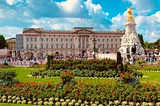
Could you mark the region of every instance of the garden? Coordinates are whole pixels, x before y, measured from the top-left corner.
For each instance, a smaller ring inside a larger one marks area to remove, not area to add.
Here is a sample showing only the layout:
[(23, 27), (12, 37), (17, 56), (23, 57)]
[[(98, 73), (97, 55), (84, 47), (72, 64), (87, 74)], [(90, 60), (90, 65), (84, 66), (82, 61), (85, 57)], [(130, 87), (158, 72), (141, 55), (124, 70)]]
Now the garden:
[[(155, 67), (143, 64), (139, 64), (135, 66), (129, 65), (128, 63), (122, 64), (120, 59), (116, 61), (108, 59), (98, 60), (99, 59), (93, 60), (53, 60), (51, 55), (48, 59), (48, 63), (43, 66), (36, 64), (31, 67), (26, 68), (20, 67), (6, 67), (0, 68), (0, 101), (0, 105), (5, 106), (13, 105), (18, 106), (43, 105), (58, 106), (96, 106), (117, 105), (144, 106), (149, 106), (160, 105), (160, 77), (159, 69), (158, 65)], [(146, 67), (153, 67), (153, 71), (152, 68), (147, 69)]]

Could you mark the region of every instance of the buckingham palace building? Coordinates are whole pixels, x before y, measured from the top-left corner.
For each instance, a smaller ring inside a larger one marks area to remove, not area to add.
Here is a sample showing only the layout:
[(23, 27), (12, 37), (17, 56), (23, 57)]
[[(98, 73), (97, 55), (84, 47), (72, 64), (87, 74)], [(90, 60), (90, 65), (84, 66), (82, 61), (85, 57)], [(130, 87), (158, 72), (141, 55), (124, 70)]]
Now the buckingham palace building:
[(90, 27), (75, 27), (71, 30), (45, 30), (42, 28), (24, 28), (22, 34), (17, 34), (16, 37), (16, 50), (21, 52), (21, 54), (20, 55), (24, 57), (29, 56), (40, 57), (44, 57), (48, 55), (48, 54), (52, 54), (55, 56), (71, 56), (76, 57), (74, 56), (79, 56), (83, 57), (84, 56), (88, 57), (92, 57), (94, 51), (104, 53), (115, 53), (120, 48), (121, 42), (121, 37), (122, 37), (124, 33), (125, 32), (120, 30), (112, 31), (94, 31), (94, 29)]

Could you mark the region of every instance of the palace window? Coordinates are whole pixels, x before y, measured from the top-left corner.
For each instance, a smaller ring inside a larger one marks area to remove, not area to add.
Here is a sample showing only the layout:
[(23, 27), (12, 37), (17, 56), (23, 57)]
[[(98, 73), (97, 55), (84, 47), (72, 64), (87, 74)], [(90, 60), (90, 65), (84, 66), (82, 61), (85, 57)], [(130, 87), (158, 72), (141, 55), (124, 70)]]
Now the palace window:
[(113, 48), (113, 44), (111, 44), (111, 48)]
[(88, 39), (86, 39), (86, 42), (88, 42)]
[(37, 49), (37, 45), (36, 46), (35, 44), (34, 49)]
[(81, 45), (79, 45), (78, 48), (81, 48)]
[(85, 48), (84, 44), (83, 46), (82, 44), (82, 48)]
[(36, 43), (37, 39), (37, 38), (35, 38), (34, 40)]
[(48, 38), (46, 38), (46, 42), (48, 42)]
[(110, 41), (108, 40), (107, 38), (106, 42)]
[(115, 48), (118, 48), (118, 45), (116, 43)]
[(111, 39), (111, 42), (113, 42), (113, 39)]
[(51, 46), (52, 50), (54, 47), (53, 43)]
[(31, 49), (33, 49), (33, 45), (31, 43), (30, 48)]
[(68, 38), (66, 38), (66, 42), (68, 42)]
[(98, 49), (99, 48), (102, 46), (98, 45)]
[(88, 45), (86, 45), (86, 48), (88, 48)]
[(100, 42), (100, 39), (98, 39), (98, 42)]
[(53, 38), (51, 38), (51, 42), (54, 42)]
[(41, 38), (41, 42), (43, 42), (43, 38)]
[(58, 44), (57, 43), (56, 48), (58, 48)]
[(107, 43), (106, 48), (109, 48), (109, 44), (108, 45)]
[(82, 39), (82, 42), (84, 42), (84, 39)]
[(29, 42), (29, 38), (27, 38), (27, 42)]
[(72, 49), (72, 45), (70, 45), (71, 50)]
[(56, 38), (56, 42), (58, 42), (58, 38)]
[(117, 42), (117, 39), (115, 39), (115, 42)]
[(63, 38), (61, 38), (61, 42), (63, 42)]
[(33, 42), (33, 38), (29, 39), (32, 41), (30, 42)]
[(70, 42), (72, 42), (72, 38), (71, 37)]
[(43, 49), (43, 44), (41, 44), (41, 49)]
[(48, 44), (46, 44), (46, 48), (48, 49)]
[(80, 42), (81, 42), (80, 38), (79, 41)]
[(63, 44), (61, 44), (61, 48), (63, 48)]
[(28, 43), (26, 46), (26, 49), (30, 48), (29, 47)]
[(102, 42), (104, 42), (104, 39), (102, 39)]
[(104, 43), (102, 46), (103, 50), (104, 48)]
[(66, 45), (66, 48), (68, 48), (68, 45)]

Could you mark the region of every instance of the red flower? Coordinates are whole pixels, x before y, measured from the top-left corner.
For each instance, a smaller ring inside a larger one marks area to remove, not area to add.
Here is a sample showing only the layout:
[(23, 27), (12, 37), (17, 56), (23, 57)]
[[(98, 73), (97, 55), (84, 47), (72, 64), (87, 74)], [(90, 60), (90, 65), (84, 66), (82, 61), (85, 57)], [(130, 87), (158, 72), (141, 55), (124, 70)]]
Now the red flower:
[(153, 97), (150, 95), (148, 95), (148, 98), (151, 99)]

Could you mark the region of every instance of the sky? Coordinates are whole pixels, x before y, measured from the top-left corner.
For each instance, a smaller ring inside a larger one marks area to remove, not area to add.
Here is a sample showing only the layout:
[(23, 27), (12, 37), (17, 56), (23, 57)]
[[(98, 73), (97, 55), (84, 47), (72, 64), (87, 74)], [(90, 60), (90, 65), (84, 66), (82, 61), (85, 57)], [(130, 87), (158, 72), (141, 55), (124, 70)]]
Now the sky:
[(23, 32), (23, 28), (43, 28), (46, 30), (72, 30), (73, 27), (93, 27), (97, 31), (113, 31), (118, 29), (121, 30), (125, 30), (125, 26), (127, 15), (127, 7), (133, 7), (133, 15), (135, 18), (137, 33), (142, 34), (145, 41), (151, 42), (155, 42), (156, 40), (160, 38), (160, 0), (0, 0), (0, 34), (4, 34), (5, 38), (15, 37), (17, 33), (18, 34)]

